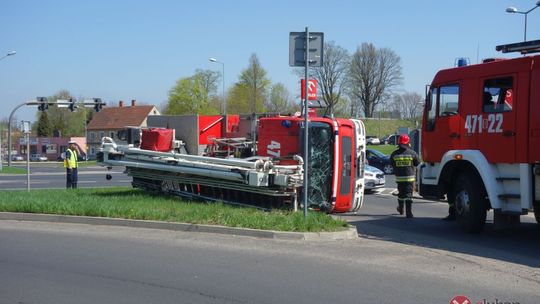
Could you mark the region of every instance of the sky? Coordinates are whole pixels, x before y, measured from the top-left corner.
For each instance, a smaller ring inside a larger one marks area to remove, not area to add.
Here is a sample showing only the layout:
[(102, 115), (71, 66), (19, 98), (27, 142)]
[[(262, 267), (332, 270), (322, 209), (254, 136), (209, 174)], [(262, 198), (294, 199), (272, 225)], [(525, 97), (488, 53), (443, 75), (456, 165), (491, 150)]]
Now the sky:
[[(436, 71), (454, 66), (457, 58), (466, 57), (473, 64), (485, 58), (520, 56), (495, 52), (495, 45), (524, 41), (524, 15), (506, 13), (505, 9), (511, 5), (524, 12), (535, 6), (537, 0), (454, 0), (448, 1), (426, 0), (392, 1), (388, 0), (370, 1), (311, 1), (202, 0), (104, 1), (23, 0), (19, 1), (2, 1), (0, 8), (0, 57), (13, 50), (17, 54), (0, 60), (0, 119), (7, 118), (16, 106), (39, 96), (51, 96), (61, 90), (67, 90), (77, 98), (99, 97), (111, 106), (117, 106), (119, 100), (129, 101), (136, 98), (137, 102), (159, 106), (166, 104), (169, 91), (180, 78), (192, 76), (197, 69), (222, 70), (222, 64), (209, 62), (210, 57), (224, 63), (226, 91), (237, 81), (242, 70), (248, 67), (250, 55), (256, 54), (272, 83), (283, 83), (295, 97), (299, 95), (299, 80), (289, 65), (289, 33), (302, 31), (323, 32), (325, 42), (332, 41), (352, 54), (364, 42), (372, 43), (378, 48), (389, 48), (400, 56), (403, 70), (403, 84), (398, 90), (424, 94), (426, 84), (430, 83)], [(527, 40), (540, 39), (540, 8), (528, 14)], [(17, 120), (36, 120), (37, 107), (24, 106), (15, 112)]]

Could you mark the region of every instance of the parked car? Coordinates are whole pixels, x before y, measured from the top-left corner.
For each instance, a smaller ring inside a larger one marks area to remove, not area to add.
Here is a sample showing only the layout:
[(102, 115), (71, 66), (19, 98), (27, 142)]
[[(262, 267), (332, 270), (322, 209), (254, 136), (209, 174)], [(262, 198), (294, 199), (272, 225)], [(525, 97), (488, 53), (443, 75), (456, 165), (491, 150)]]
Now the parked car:
[(381, 152), (377, 150), (371, 149), (366, 149), (366, 157), (368, 164), (381, 170), (386, 174), (393, 174), (393, 169), (389, 156), (388, 156)]
[(47, 157), (44, 156), (40, 154), (33, 154), (31, 155), (30, 156), (30, 161), (37, 162), (46, 161), (48, 160)]
[(24, 159), (25, 158), (21, 155), (11, 155), (11, 160), (14, 161), (23, 161)]
[(78, 155), (78, 161), (86, 161), (88, 160), (88, 156), (85, 154), (80, 154), (82, 155)]
[(384, 173), (380, 170), (374, 167), (369, 165), (365, 165), (364, 189), (364, 192), (370, 192), (378, 188), (384, 187), (385, 183), (385, 177)]
[(369, 145), (379, 145), (381, 143), (380, 139), (376, 136), (366, 136), (366, 144)]
[(382, 143), (384, 144), (393, 145), (397, 145), (397, 142), (399, 138), (399, 135), (395, 134), (394, 134), (384, 137)]

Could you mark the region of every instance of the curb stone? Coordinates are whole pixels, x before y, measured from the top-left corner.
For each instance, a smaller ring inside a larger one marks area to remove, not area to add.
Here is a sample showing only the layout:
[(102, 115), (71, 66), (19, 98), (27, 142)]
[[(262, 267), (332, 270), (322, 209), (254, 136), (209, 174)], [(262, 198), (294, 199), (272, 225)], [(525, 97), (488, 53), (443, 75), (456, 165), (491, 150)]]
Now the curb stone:
[(0, 220), (33, 221), (63, 223), (80, 224), (99, 225), (118, 226), (140, 228), (157, 229), (188, 232), (196, 232), (211, 233), (254, 237), (281, 240), (300, 240), (317, 241), (340, 240), (350, 240), (358, 238), (358, 233), (355, 227), (349, 227), (346, 231), (330, 232), (290, 232), (263, 230), (209, 225), (169, 222), (138, 220), (111, 218), (61, 215), (44, 214), (22, 213), (0, 212)]

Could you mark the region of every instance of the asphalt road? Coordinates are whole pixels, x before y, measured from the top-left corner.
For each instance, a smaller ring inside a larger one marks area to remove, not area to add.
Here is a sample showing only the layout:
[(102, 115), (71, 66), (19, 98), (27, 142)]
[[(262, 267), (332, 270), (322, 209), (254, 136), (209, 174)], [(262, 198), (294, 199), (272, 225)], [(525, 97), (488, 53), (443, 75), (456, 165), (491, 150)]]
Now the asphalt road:
[(540, 226), (536, 222), (532, 213), (521, 217), (521, 223), (514, 227), (503, 229), (495, 229), (493, 222), (493, 212), (489, 212), (484, 232), (480, 234), (468, 234), (461, 231), (455, 222), (449, 222), (441, 220), (447, 215), (448, 206), (446, 202), (415, 199), (413, 206), (414, 219), (408, 219), (396, 212), (397, 201), (396, 197), (390, 194), (391, 190), (381, 194), (366, 195), (363, 207), (355, 214), (346, 214), (341, 216), (356, 227), (362, 237), (412, 245), (429, 249), (435, 248), (453, 252), (458, 252), (466, 254), (519, 264), (540, 269), (540, 263)]
[[(471, 301), (537, 303), (540, 286), (540, 230), (531, 215), (522, 217), (523, 223), (513, 230), (495, 230), (490, 221), (482, 235), (463, 234), (454, 223), (441, 221), (448, 209), (444, 202), (415, 200), (413, 220), (396, 214), (393, 176), (387, 176), (387, 188), (366, 196), (364, 205), (358, 213), (341, 215), (357, 228), (361, 237), (358, 241), (292, 242), (219, 235), (115, 227), (6, 221), (0, 223), (0, 303), (239, 303), (448, 303), (455, 294), (466, 294)], [(31, 168), (33, 187), (63, 188), (65, 175), (62, 168), (55, 164), (41, 165)], [(99, 167), (81, 168), (81, 181), (94, 181), (80, 186), (92, 187), (111, 184), (103, 179), (106, 169)], [(26, 176), (0, 176), (0, 190), (9, 185), (25, 189)], [(129, 186), (130, 179), (118, 170), (113, 172), (113, 181)]]
[(449, 303), (451, 298), (457, 294), (467, 295), (471, 301), (509, 301), (523, 303), (537, 303), (540, 284), (538, 269), (489, 258), (391, 241), (367, 238), (351, 241), (306, 242), (298, 241), (280, 241), (222, 235), (115, 227), (31, 222), (1, 221), (0, 229), (0, 303), (130, 303), (361, 303)]

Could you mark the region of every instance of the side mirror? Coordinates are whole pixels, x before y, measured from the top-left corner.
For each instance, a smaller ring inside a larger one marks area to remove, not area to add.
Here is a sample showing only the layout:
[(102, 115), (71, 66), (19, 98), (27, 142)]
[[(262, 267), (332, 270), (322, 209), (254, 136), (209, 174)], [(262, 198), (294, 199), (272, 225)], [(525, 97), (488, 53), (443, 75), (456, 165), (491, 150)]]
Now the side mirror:
[(425, 109), (429, 111), (430, 109), (431, 111), (431, 94), (428, 93), (426, 96), (425, 101)]

